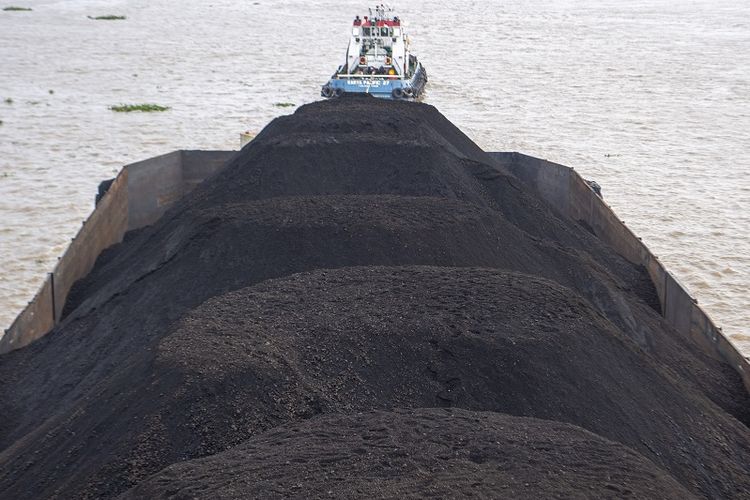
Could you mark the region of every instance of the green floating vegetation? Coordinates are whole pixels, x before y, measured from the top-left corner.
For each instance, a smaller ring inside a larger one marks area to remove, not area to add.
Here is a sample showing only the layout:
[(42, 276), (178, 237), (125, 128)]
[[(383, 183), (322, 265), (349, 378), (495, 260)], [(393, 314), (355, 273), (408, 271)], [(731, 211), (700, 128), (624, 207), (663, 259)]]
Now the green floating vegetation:
[(12, 98), (6, 98), (4, 101), (5, 103), (11, 105), (9, 104), (13, 104), (13, 102), (14, 102)]
[(145, 103), (146, 104), (127, 104), (112, 106), (109, 109), (116, 112), (161, 112), (166, 111), (170, 109), (170, 107), (162, 106), (161, 105)]
[(8, 6), (3, 8), (3, 11), (32, 11), (32, 9), (27, 7), (12, 6)]
[(296, 106), (296, 104), (288, 102), (276, 102), (278, 103), (274, 103), (274, 106), (283, 108), (292, 107)]
[(126, 16), (116, 15), (104, 15), (100, 16), (91, 17), (93, 16), (86, 16), (90, 19), (95, 20), (127, 20)]

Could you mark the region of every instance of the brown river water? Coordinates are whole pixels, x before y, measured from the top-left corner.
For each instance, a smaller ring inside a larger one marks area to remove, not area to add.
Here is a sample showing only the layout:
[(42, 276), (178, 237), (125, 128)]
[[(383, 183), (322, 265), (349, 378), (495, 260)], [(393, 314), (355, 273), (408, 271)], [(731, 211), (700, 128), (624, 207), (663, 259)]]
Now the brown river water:
[[(433, 1), (413, 0), (400, 6), (399, 13), (408, 22), (414, 50), (431, 75), (424, 101), (434, 105), (486, 150), (518, 151), (568, 165), (602, 185), (605, 199), (690, 291), (746, 355), (750, 355), (750, 21), (750, 3), (746, 0), (605, 0)], [(13, 4), (33, 8), (28, 12), (0, 11), (0, 327), (6, 328), (30, 299), (91, 210), (98, 181), (114, 176), (122, 165), (177, 149), (237, 149), (242, 130), (258, 131), (273, 117), (294, 111), (277, 103), (303, 104), (319, 99), (319, 88), (344, 57), (351, 18), (366, 11), (366, 2), (277, 0), (190, 2), (173, 0), (14, 0)], [(109, 106), (148, 102), (171, 107), (164, 113), (114, 113)], [(89, 19), (100, 15), (125, 15), (125, 20), (109, 21)]]

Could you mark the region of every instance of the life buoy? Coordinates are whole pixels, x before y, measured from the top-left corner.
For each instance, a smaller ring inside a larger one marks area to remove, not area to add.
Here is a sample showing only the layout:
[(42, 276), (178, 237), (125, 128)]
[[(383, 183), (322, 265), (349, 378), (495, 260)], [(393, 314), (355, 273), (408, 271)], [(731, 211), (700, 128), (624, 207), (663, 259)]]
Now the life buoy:
[(334, 91), (336, 97), (341, 97), (344, 93), (344, 89), (340, 88), (336, 88)]
[(397, 99), (403, 98), (404, 94), (403, 89), (399, 87), (400, 88), (397, 88), (393, 89), (392, 94), (393, 97)]
[(367, 61), (365, 56), (361, 56), (359, 60), (360, 65), (366, 65)]
[(386, 57), (385, 60), (385, 65), (390, 66), (392, 63), (392, 61), (390, 57)]
[(326, 85), (327, 86), (323, 86), (321, 92), (322, 96), (328, 98), (332, 96), (333, 94), (333, 89), (330, 87)]

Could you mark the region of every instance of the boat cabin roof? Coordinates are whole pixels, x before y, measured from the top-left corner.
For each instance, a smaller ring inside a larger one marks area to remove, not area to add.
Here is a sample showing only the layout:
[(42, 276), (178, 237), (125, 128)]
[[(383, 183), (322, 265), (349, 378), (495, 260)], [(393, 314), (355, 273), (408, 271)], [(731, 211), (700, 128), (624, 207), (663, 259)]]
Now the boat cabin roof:
[(358, 15), (353, 22), (353, 26), (376, 26), (380, 27), (385, 26), (401, 26), (401, 21), (397, 16), (391, 19), (379, 20), (374, 20), (370, 19), (366, 16), (361, 20)]

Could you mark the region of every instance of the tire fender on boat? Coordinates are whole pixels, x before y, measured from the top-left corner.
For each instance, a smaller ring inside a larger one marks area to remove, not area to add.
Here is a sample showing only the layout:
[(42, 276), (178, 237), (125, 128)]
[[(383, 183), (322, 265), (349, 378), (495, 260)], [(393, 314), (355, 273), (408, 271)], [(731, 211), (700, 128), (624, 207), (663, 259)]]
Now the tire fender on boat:
[(404, 92), (402, 88), (398, 87), (400, 88), (397, 88), (393, 89), (392, 94), (393, 97), (398, 99), (403, 97), (404, 96)]
[(328, 87), (327, 85), (322, 87), (321, 94), (324, 97), (328, 98), (332, 96), (333, 94), (333, 90), (329, 85)]
[(340, 88), (336, 88), (334, 91), (335, 96), (337, 97), (341, 97), (344, 93), (344, 89)]

